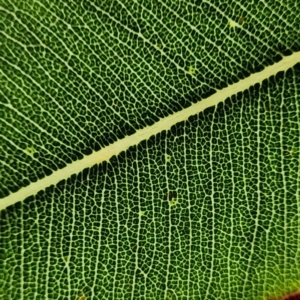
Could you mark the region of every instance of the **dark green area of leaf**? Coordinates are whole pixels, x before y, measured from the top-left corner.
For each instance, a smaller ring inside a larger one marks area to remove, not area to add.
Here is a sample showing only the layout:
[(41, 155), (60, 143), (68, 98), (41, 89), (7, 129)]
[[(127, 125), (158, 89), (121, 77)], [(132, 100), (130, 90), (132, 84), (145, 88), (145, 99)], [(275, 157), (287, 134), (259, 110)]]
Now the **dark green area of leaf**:
[[(134, 132), (211, 95), (216, 89), (220, 89), (262, 69), (294, 51), (299, 51), (299, 9), (294, 1), (280, 2), (276, 1), (240, 3), (189, 1), (185, 2), (169, 1), (143, 2), (125, 1), (73, 1), (67, 3), (53, 0), (44, 2), (11, 0), (0, 3), (0, 37), (2, 44), (0, 49), (1, 89), (0, 99), (3, 105), (0, 111), (0, 124), (4, 138), (0, 137), (0, 158), (5, 162), (0, 174), (3, 178), (0, 191), (2, 197), (27, 185), (29, 181), (35, 181), (66, 165), (106, 146), (117, 140)], [(229, 28), (228, 19), (238, 22), (242, 16), (244, 21), (240, 28)], [(37, 150), (34, 157), (23, 153), (27, 147), (33, 147)], [(190, 66), (194, 71), (189, 74)]]

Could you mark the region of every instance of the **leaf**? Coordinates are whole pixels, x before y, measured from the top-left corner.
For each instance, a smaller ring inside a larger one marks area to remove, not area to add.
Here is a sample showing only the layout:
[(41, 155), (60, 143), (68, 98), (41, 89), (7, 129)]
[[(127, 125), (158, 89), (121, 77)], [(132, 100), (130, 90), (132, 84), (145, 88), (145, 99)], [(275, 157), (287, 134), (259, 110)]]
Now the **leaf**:
[(296, 295), (300, 287), (299, 217), (300, 163), (300, 53), (299, 32), (300, 8), (297, 1), (235, 1), (221, 3), (217, 1), (80, 1), (64, 2), (52, 0), (37, 1), (0, 1), (0, 115), (1, 184), (0, 189), (0, 299), (283, 299), (287, 294)]

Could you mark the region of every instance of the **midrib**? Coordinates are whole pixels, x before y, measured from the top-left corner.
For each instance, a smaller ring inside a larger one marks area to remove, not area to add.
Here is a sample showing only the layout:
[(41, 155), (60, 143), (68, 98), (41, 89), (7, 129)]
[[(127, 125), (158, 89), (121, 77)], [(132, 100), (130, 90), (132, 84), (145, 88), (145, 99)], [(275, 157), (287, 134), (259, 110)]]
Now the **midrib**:
[(300, 62), (300, 52), (296, 52), (290, 56), (284, 58), (279, 62), (267, 67), (259, 73), (255, 73), (244, 79), (217, 92), (211, 96), (176, 113), (172, 114), (152, 125), (138, 131), (134, 134), (126, 137), (104, 148), (68, 165), (64, 168), (53, 172), (51, 175), (20, 189), (20, 190), (0, 200), (0, 210), (4, 209), (7, 207), (25, 199), (30, 196), (35, 195), (40, 191), (63, 180), (68, 178), (72, 175), (80, 172), (85, 169), (109, 160), (113, 156), (125, 151), (131, 146), (138, 145), (141, 141), (149, 139), (150, 137), (170, 128), (177, 123), (188, 119), (190, 116), (198, 114), (209, 107), (214, 106), (239, 92), (242, 92), (252, 86), (265, 80), (281, 71), (286, 71), (296, 64)]

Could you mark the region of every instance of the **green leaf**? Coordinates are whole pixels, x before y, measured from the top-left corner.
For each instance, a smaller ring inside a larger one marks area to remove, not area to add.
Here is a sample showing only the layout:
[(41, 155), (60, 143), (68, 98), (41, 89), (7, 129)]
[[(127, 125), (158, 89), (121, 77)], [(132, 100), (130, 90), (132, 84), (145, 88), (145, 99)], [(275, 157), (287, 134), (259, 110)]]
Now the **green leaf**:
[(300, 150), (300, 7), (298, 1), (205, 1), (151, 0), (35, 1), (0, 0), (0, 198), (0, 299), (22, 299), (278, 299), (300, 289)]

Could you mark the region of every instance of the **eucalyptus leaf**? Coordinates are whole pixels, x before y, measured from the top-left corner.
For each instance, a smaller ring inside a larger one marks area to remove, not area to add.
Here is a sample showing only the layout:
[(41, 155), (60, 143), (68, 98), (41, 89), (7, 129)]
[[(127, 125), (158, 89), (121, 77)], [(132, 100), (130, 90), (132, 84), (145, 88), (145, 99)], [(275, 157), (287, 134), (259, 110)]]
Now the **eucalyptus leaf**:
[(121, 0), (62, 1), (54, 0), (0, 0), (0, 282), (0, 299), (72, 299), (77, 300), (108, 299), (279, 299), (300, 289), (300, 3), (296, 0), (279, 1)]

